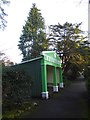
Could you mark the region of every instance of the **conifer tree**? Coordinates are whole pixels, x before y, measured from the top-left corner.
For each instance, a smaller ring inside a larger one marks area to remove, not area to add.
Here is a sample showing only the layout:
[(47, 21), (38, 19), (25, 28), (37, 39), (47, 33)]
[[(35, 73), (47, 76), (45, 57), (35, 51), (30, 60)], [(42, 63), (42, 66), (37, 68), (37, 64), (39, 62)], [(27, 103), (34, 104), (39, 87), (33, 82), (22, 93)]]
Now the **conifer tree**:
[(36, 6), (36, 4), (33, 4), (32, 8), (30, 9), (29, 16), (28, 15), (27, 20), (24, 26), (23, 27), (22, 33), (20, 37), (20, 40), (18, 45), (20, 50), (21, 50), (23, 57), (23, 61), (26, 60), (30, 60), (28, 59), (34, 58), (39, 56), (41, 51), (49, 49), (48, 48), (48, 43), (46, 38), (45, 27), (44, 19), (41, 14), (39, 9)]

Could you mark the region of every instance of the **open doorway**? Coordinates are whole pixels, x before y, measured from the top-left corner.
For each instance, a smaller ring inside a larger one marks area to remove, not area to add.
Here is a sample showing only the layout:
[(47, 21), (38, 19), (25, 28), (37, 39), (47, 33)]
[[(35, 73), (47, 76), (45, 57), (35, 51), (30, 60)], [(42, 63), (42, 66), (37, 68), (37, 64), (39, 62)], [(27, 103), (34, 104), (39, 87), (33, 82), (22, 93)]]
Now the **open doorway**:
[[(51, 93), (53, 93), (54, 79), (53, 70), (54, 66), (47, 65), (46, 67), (47, 71), (47, 88), (50, 96)], [(56, 70), (56, 74), (57, 84), (59, 87), (60, 74), (59, 70), (60, 72), (60, 68), (57, 67)]]
[(47, 90), (49, 93), (50, 96), (53, 92), (53, 66), (48, 65), (46, 66), (47, 72)]

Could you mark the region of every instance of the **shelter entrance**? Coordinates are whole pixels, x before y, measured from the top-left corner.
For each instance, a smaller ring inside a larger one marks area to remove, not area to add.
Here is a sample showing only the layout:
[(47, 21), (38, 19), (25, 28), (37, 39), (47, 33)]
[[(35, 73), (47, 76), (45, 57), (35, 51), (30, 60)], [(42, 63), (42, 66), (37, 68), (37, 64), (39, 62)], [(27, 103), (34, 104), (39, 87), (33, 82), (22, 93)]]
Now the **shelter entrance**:
[(46, 66), (47, 72), (47, 83), (48, 87), (52, 87), (53, 85), (53, 66), (46, 65), (48, 66)]
[[(58, 92), (59, 81), (60, 81), (60, 68), (57, 67), (56, 69), (56, 75), (54, 74), (54, 70), (55, 69), (54, 66), (50, 66), (48, 65), (46, 66), (46, 71), (47, 71), (47, 90), (49, 92), (49, 96), (52, 92)], [(56, 76), (56, 81), (55, 81), (55, 76)], [(55, 76), (54, 75), (55, 75)], [(55, 82), (54, 82), (55, 81)], [(55, 83), (56, 82), (56, 83)], [(56, 88), (55, 88), (56, 87)]]
[(58, 87), (60, 87), (58, 86), (63, 87), (62, 74), (61, 60), (58, 56), (55, 51), (46, 51), (42, 52), (42, 54), (43, 58), (41, 64), (42, 70), (41, 68), (42, 72), (42, 97), (44, 98), (48, 98), (49, 90), (48, 88), (51, 86), (52, 87), (52, 91), (54, 92), (58, 92)]

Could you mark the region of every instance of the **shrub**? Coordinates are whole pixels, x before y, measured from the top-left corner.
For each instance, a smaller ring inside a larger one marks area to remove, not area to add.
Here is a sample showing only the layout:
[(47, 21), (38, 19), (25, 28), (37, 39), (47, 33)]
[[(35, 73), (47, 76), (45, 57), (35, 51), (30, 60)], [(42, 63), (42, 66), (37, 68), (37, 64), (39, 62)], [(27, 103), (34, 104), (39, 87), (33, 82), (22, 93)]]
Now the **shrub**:
[(31, 95), (31, 92), (32, 82), (29, 75), (29, 78), (28, 76), (25, 72), (25, 71), (20, 70), (16, 70), (10, 67), (6, 67), (3, 69), (2, 80), (2, 99), (3, 107), (3, 111), (11, 109), (14, 107), (20, 106), (25, 100), (30, 99)]
[(86, 85), (88, 92), (88, 97), (90, 100), (90, 92), (89, 94), (90, 90), (90, 66), (86, 66), (85, 70), (84, 71), (84, 78), (85, 76)]

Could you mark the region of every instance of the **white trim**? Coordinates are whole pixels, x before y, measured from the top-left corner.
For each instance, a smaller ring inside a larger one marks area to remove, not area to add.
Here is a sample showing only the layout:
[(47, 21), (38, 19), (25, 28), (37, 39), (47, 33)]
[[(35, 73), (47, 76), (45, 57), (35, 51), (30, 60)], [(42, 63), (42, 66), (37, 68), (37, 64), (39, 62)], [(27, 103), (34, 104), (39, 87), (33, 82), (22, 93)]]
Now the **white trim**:
[(43, 51), (42, 50), (41, 55), (44, 55), (46, 53), (56, 53), (56, 51)]
[(42, 92), (42, 98), (44, 98), (48, 99), (48, 91), (46, 92)]
[(64, 88), (63, 82), (61, 83), (60, 84), (60, 88)]
[(53, 92), (58, 92), (58, 86), (53, 86)]
[(56, 59), (47, 55), (43, 55), (45, 56), (45, 60), (46, 60), (55, 64), (61, 65), (59, 64), (61, 64), (61, 60)]

